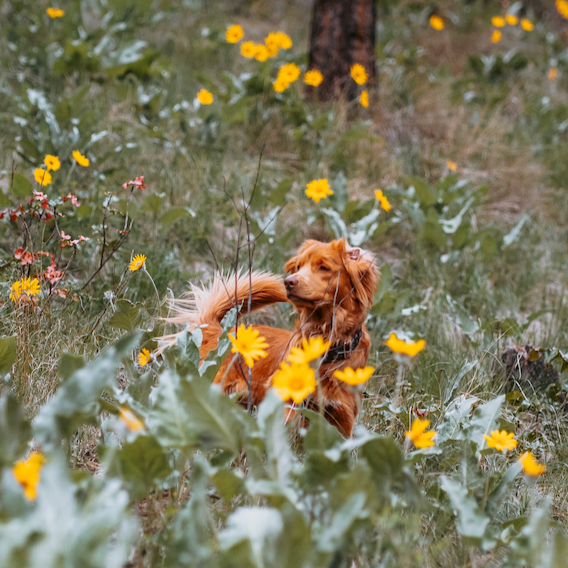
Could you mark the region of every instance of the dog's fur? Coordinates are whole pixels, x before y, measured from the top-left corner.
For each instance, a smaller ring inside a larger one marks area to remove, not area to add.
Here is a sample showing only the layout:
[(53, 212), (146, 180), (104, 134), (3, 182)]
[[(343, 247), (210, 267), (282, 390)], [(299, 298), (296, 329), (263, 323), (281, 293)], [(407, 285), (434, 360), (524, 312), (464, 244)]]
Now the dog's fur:
[[(343, 238), (330, 243), (308, 240), (301, 246), (297, 254), (286, 263), (285, 268), (289, 275), (283, 282), (279, 276), (262, 272), (229, 277), (217, 276), (207, 290), (192, 286), (189, 299), (173, 300), (172, 305), (175, 316), (167, 320), (173, 323), (190, 325), (190, 329), (205, 324), (200, 352), (202, 359), (215, 347), (221, 332), (220, 321), (233, 306), (238, 305), (243, 313), (247, 310), (250, 288), (251, 312), (273, 303), (290, 301), (294, 306), (298, 315), (293, 331), (259, 325), (255, 327), (268, 344), (267, 357), (257, 360), (252, 369), (251, 391), (253, 404), (257, 405), (262, 401), (271, 385), (272, 377), (293, 346), (300, 346), (303, 338), (319, 336), (333, 344), (344, 341), (348, 344), (358, 329), (363, 328), (362, 338), (350, 357), (327, 364), (321, 364), (319, 369), (320, 387), (307, 401), (307, 406), (316, 410), (323, 404), (326, 418), (346, 436), (350, 436), (359, 410), (360, 398), (344, 383), (333, 377), (334, 371), (350, 367), (357, 369), (366, 365), (370, 349), (370, 338), (364, 323), (376, 291), (379, 274), (372, 254), (359, 248), (350, 247)], [(214, 380), (227, 394), (243, 393), (242, 400), (246, 403), (248, 396), (248, 369), (239, 355), (232, 354), (225, 359)], [(162, 338), (160, 348), (175, 343), (176, 335)], [(294, 415), (292, 410), (286, 416)]]

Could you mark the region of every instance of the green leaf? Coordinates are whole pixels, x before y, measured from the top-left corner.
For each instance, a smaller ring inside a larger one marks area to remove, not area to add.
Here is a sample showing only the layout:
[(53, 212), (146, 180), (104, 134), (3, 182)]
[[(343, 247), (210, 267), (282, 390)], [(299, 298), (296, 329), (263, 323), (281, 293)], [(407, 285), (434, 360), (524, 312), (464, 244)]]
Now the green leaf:
[(16, 359), (17, 353), (16, 339), (15, 335), (10, 337), (0, 338), (0, 376), (7, 374), (11, 369)]
[(188, 215), (195, 217), (195, 213), (188, 209), (184, 207), (173, 207), (168, 210), (161, 216), (159, 220), (160, 224), (167, 226), (184, 217)]
[(442, 476), (441, 481), (441, 486), (449, 498), (453, 509), (457, 517), (456, 522), (456, 527), (459, 533), (466, 538), (479, 543), (484, 536), (487, 527), (490, 521), (479, 508), (474, 497), (468, 495), (468, 491), (459, 482), (452, 480), (446, 476)]
[(445, 411), (443, 419), (441, 423), (437, 428), (436, 442), (438, 446), (447, 441), (463, 440), (465, 438), (463, 431), (469, 423), (469, 418), (472, 407), (480, 400), (475, 397), (469, 397), (465, 395), (461, 395), (450, 403)]
[(26, 450), (29, 441), (31, 437), (31, 427), (29, 421), (27, 420), (22, 406), (14, 396), (6, 388), (0, 399), (0, 467), (14, 464), (15, 460), (22, 457)]
[(19, 199), (23, 199), (32, 195), (32, 184), (24, 175), (19, 173), (15, 173), (13, 177), (13, 184), (12, 182), (11, 192), (14, 197)]
[(510, 232), (506, 234), (503, 238), (503, 248), (510, 246), (513, 242), (517, 240), (524, 225), (530, 218), (530, 212), (528, 212), (523, 215), (511, 230)]
[(236, 469), (220, 468), (214, 471), (211, 475), (211, 478), (222, 498), (228, 503), (236, 496), (242, 494), (246, 491), (245, 486), (245, 478), (241, 471)]
[(163, 480), (172, 472), (161, 446), (154, 437), (147, 435), (139, 435), (131, 442), (125, 442), (120, 450), (116, 453), (109, 469), (112, 474), (119, 474), (129, 486), (133, 499), (140, 499), (156, 488), (156, 482)]
[(459, 386), (461, 381), (466, 374), (476, 367), (478, 363), (477, 359), (474, 360), (469, 362), (468, 363), (467, 359), (458, 372), (448, 384), (446, 390), (444, 397), (444, 403), (448, 403), (452, 397), (455, 391)]
[(501, 409), (502, 405), (505, 400), (505, 395), (501, 395), (478, 407), (477, 407), (470, 422), (470, 424), (466, 431), (466, 438), (477, 446), (478, 452), (485, 444), (484, 435), (489, 435), (491, 431), (497, 429), (499, 423), (498, 421), (501, 414)]
[(166, 198), (165, 194), (149, 194), (145, 199), (140, 210), (152, 212), (154, 215), (158, 215), (164, 203)]
[(76, 371), (82, 368), (86, 364), (85, 359), (81, 356), (68, 353), (64, 353), (60, 359), (58, 365), (57, 370), (58, 374), (62, 380), (66, 380)]
[(166, 370), (160, 377), (155, 392), (155, 402), (147, 420), (148, 426), (162, 445), (187, 450), (199, 447), (205, 450), (224, 449), (236, 455), (243, 446), (245, 438), (252, 432), (257, 430), (255, 423), (249, 415), (231, 399), (221, 392), (217, 386), (213, 386), (206, 380), (198, 376), (187, 379), (183, 379), (172, 370)]
[(78, 369), (64, 382), (60, 386), (55, 394), (40, 411), (34, 422), (34, 433), (44, 446), (58, 445), (62, 439), (71, 437), (79, 427), (84, 424), (96, 425), (100, 407), (99, 398), (103, 391), (114, 386), (116, 379), (116, 371), (123, 358), (128, 355), (137, 343), (137, 335), (128, 335), (109, 348), (104, 351), (82, 368)]
[(486, 514), (492, 517), (496, 514), (499, 506), (509, 490), (513, 482), (522, 469), (522, 465), (516, 460), (506, 471), (497, 485), (493, 490), (489, 496), (485, 508)]
[(136, 330), (143, 319), (144, 319), (143, 304), (138, 302), (135, 306), (129, 300), (121, 299), (115, 303), (117, 310), (109, 320), (108, 323), (111, 327), (124, 330), (128, 332), (132, 332)]

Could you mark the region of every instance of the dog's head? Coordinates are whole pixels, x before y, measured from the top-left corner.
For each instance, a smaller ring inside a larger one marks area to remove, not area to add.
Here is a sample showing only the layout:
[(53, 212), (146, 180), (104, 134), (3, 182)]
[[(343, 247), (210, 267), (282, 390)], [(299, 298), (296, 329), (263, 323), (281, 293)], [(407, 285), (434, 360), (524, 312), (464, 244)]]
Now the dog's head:
[(358, 247), (351, 247), (343, 238), (327, 243), (308, 239), (300, 248), (297, 254), (286, 263), (285, 268), (288, 275), (284, 282), (288, 298), (297, 308), (313, 308), (327, 306), (331, 309), (335, 306), (342, 305), (352, 309), (355, 304), (366, 313), (372, 304), (374, 294), (376, 293), (379, 274), (373, 254)]

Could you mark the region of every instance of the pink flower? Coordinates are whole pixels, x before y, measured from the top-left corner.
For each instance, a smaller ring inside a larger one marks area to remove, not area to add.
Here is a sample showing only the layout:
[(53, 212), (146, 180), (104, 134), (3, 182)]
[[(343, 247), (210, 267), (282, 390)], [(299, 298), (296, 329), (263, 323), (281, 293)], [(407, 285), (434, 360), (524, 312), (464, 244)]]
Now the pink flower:
[(26, 251), (21, 247), (15, 250), (14, 256), (16, 259), (21, 260), (21, 265), (32, 264), (33, 264), (34, 258), (34, 254), (33, 256), (31, 252)]
[(51, 264), (46, 270), (42, 276), (47, 279), (51, 284), (55, 284), (64, 277), (64, 273), (56, 269), (55, 265)]
[(139, 176), (134, 179), (136, 180), (131, 180), (123, 184), (123, 188), (126, 189), (131, 185), (138, 187), (139, 190), (143, 190), (147, 187), (145, 183), (144, 182), (144, 176)]
[(70, 193), (66, 196), (62, 196), (64, 197), (62, 199), (64, 203), (69, 200), (71, 200), (72, 204), (77, 207), (80, 207), (80, 203), (78, 202), (78, 198), (74, 195)]
[(71, 238), (71, 236), (70, 235), (66, 235), (62, 229), (61, 234), (61, 239), (64, 240), (70, 240)]

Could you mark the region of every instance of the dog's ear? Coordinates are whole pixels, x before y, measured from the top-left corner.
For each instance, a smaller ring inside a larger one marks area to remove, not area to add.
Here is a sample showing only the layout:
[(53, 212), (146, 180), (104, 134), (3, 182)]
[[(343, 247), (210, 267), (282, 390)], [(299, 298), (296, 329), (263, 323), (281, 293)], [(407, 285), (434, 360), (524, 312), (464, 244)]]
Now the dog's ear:
[(344, 264), (354, 289), (356, 297), (367, 310), (372, 306), (373, 298), (377, 290), (377, 286), (379, 278), (379, 272), (375, 262), (374, 254), (358, 247), (351, 247), (345, 240), (345, 260)]
[(287, 261), (283, 268), (287, 272), (293, 272), (296, 266), (299, 261), (299, 257), (308, 249), (312, 246), (316, 244), (320, 244), (320, 242), (312, 239), (308, 239), (303, 243), (297, 252), (296, 256)]

